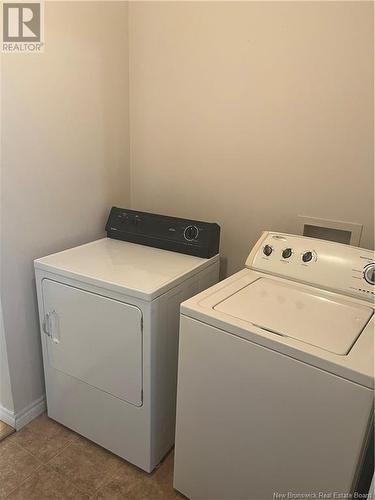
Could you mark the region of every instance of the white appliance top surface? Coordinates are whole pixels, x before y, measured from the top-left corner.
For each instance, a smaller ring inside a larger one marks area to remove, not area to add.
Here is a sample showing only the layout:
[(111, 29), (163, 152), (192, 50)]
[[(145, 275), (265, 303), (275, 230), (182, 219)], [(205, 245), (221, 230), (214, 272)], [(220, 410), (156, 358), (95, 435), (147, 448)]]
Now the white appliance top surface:
[(352, 381), (368, 387), (374, 388), (374, 309), (367, 301), (353, 298), (275, 276), (248, 269), (244, 269), (182, 303), (181, 308), (182, 314), (191, 318), (213, 326), (224, 332), (273, 350)]
[(226, 299), (214, 306), (215, 310), (243, 320), (271, 333), (295, 339), (341, 355), (347, 354), (374, 312), (370, 307), (353, 303), (346, 299), (312, 289), (300, 288), (290, 283), (278, 281), (268, 278), (259, 278)]
[(122, 291), (146, 300), (151, 300), (184, 279), (214, 262), (218, 259), (218, 255), (207, 259), (108, 238), (104, 238), (99, 240), (54, 254), (35, 260), (35, 267), (65, 276), (82, 279), (88, 282), (109, 288), (113, 285), (115, 289)]

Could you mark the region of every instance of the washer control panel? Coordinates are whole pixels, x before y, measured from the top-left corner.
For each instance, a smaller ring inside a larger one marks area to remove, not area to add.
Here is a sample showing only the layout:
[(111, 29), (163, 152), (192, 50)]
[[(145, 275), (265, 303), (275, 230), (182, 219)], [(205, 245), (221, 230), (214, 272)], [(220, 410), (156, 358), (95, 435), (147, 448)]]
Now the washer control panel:
[(372, 301), (375, 297), (375, 259), (373, 251), (329, 241), (288, 234), (271, 232), (264, 232), (252, 250), (246, 262), (246, 267), (259, 271), (273, 274), (293, 280), (315, 285), (320, 287)]

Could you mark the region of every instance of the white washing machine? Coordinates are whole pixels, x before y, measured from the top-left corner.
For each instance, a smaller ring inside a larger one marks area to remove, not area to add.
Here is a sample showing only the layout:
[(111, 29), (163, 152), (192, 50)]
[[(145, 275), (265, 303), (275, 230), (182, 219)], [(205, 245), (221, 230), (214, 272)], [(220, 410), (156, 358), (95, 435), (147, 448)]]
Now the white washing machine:
[(192, 500), (253, 500), (283, 498), (354, 498), (345, 496), (357, 489), (371, 433), (373, 417), (374, 284), (375, 280), (374, 255), (372, 251), (315, 239), (265, 231), (250, 254), (243, 270), (183, 303), (181, 307), (174, 484), (175, 488)]
[(48, 415), (52, 418), (150, 473), (173, 445), (174, 436), (179, 310), (182, 301), (218, 281), (219, 269), (219, 225), (113, 208), (106, 227), (109, 237), (36, 260), (35, 266), (46, 388)]

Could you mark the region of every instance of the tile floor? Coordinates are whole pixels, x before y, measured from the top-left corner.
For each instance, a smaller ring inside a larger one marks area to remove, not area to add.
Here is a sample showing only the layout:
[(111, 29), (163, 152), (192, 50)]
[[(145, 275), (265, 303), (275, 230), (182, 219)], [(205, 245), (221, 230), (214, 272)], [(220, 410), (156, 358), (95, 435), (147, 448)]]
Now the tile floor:
[(69, 499), (80, 500), (86, 499), (161, 500), (184, 499), (172, 488), (173, 460), (173, 451), (166, 457), (158, 469), (151, 474), (146, 473), (50, 419), (44, 414), (36, 419), (21, 430), (0, 442), (0, 499), (4, 498), (24, 500), (62, 500)]
[(13, 428), (5, 423), (1, 421), (0, 422), (0, 441), (14, 432), (15, 432)]

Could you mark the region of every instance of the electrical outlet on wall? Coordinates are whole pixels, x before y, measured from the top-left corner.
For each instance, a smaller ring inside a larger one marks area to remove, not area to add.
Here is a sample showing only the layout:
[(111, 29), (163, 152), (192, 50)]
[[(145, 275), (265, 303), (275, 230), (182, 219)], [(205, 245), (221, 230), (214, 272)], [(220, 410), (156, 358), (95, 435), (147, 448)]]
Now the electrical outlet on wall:
[(310, 237), (322, 239), (351, 245), (355, 246), (359, 246), (363, 227), (362, 224), (344, 221), (339, 221), (299, 215), (298, 218), (299, 234)]

